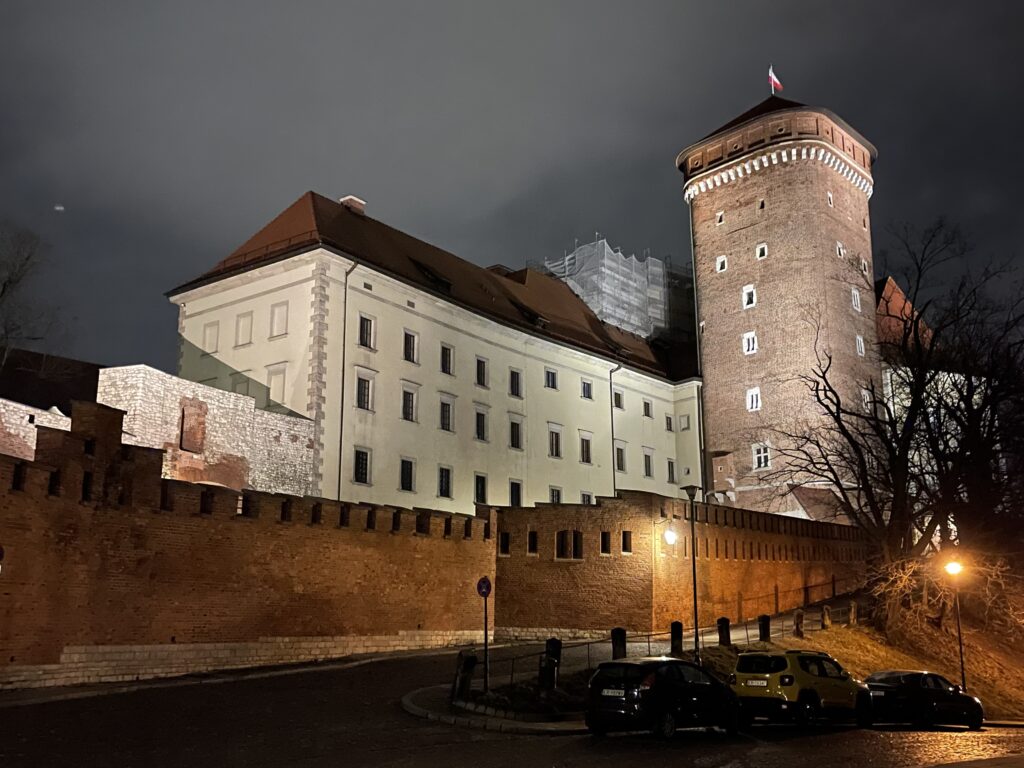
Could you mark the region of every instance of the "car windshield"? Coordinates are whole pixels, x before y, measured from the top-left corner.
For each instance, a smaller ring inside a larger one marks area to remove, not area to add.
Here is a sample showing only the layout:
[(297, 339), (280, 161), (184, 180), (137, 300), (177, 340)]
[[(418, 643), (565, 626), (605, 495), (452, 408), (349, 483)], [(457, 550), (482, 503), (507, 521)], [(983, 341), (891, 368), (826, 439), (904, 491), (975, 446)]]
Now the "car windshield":
[(743, 654), (738, 657), (736, 671), (741, 673), (762, 674), (766, 674), (775, 673), (783, 671), (787, 668), (787, 661), (784, 657), (758, 654)]

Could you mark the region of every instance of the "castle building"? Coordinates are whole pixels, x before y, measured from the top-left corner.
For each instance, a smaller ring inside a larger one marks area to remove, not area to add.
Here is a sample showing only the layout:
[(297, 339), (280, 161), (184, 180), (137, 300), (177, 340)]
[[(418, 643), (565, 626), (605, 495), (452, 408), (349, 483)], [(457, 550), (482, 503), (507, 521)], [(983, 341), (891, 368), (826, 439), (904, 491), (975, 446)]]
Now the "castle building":
[(836, 114), (773, 96), (680, 152), (676, 164), (685, 177), (684, 198), (690, 207), (704, 420), (710, 487), (748, 508), (793, 511), (797, 502), (784, 485), (771, 479), (779, 468), (778, 445), (814, 429), (821, 417), (804, 377), (830, 360), (830, 377), (848, 402), (861, 403), (864, 383), (879, 380), (869, 208), (875, 148)]

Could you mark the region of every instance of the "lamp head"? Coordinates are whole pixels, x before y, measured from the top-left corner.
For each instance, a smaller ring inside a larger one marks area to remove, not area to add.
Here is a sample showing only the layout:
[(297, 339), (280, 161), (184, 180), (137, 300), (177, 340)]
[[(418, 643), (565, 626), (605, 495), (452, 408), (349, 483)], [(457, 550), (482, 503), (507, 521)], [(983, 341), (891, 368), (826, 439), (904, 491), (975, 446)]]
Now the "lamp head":
[(700, 489), (699, 486), (693, 485), (682, 486), (681, 489), (689, 500), (692, 501), (695, 499)]
[(666, 543), (670, 546), (674, 546), (677, 540), (677, 535), (673, 528), (669, 527), (664, 533), (664, 539)]
[(950, 575), (955, 576), (961, 573), (963, 569), (963, 567), (961, 563), (957, 561), (949, 561), (944, 567), (945, 572)]

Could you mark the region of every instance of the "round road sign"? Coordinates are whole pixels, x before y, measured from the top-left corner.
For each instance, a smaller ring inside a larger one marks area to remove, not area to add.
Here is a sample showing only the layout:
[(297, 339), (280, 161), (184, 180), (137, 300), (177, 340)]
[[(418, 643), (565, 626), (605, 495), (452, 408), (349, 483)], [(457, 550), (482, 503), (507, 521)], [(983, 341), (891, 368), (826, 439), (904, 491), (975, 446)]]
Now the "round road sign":
[(476, 588), (479, 595), (485, 598), (489, 596), (492, 590), (492, 584), (490, 580), (486, 575), (478, 580)]

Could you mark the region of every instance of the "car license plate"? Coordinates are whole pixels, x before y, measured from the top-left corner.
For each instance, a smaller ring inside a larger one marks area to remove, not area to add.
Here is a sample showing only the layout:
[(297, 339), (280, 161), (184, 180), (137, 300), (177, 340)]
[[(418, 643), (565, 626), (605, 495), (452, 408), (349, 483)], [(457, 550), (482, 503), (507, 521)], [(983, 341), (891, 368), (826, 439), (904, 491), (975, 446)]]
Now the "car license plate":
[(871, 696), (876, 697), (881, 697), (885, 695), (885, 691), (871, 691)]
[(745, 681), (745, 685), (751, 687), (767, 687), (767, 680), (756, 680), (753, 679)]
[(617, 697), (624, 697), (625, 693), (624, 689), (606, 688), (602, 690), (602, 696)]

